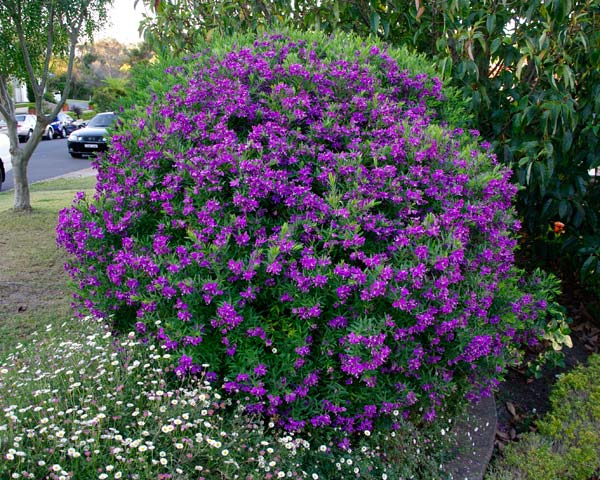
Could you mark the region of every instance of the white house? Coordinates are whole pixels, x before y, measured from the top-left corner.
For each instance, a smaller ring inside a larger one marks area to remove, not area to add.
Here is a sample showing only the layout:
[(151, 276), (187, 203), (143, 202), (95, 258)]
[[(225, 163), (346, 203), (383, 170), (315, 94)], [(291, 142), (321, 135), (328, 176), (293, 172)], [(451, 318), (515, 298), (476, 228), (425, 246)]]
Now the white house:
[(23, 103), (29, 101), (27, 93), (27, 89), (25, 83), (14, 79), (11, 81), (11, 85), (13, 92), (13, 99), (15, 103)]

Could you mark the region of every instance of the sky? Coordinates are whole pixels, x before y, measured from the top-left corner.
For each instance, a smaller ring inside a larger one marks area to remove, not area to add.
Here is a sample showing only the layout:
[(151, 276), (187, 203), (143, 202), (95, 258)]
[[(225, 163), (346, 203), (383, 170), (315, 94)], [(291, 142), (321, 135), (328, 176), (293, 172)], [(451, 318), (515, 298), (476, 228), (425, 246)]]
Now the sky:
[(94, 35), (96, 40), (104, 38), (113, 38), (124, 44), (135, 44), (141, 41), (138, 31), (139, 23), (142, 18), (142, 13), (146, 11), (142, 0), (139, 0), (135, 10), (134, 7), (135, 0), (114, 0), (112, 7), (109, 8), (108, 15), (108, 21), (106, 27)]

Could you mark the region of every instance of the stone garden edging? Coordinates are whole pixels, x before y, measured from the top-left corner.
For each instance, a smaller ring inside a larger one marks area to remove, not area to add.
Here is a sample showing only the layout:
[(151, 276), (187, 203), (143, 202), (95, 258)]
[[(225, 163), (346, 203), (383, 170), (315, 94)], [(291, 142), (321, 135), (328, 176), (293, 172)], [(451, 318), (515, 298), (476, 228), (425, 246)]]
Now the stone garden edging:
[(456, 442), (455, 450), (458, 455), (444, 466), (444, 470), (454, 480), (483, 480), (486, 468), (492, 456), (497, 425), (497, 416), (494, 396), (482, 399), (479, 403), (469, 406), (466, 416), (458, 422), (453, 431)]

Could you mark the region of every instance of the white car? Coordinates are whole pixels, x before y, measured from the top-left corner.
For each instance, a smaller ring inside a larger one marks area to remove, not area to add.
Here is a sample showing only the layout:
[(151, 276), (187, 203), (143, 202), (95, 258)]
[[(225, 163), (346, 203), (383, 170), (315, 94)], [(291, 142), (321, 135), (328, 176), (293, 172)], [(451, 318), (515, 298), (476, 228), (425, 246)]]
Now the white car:
[(5, 180), (6, 173), (5, 164), (10, 166), (11, 159), (9, 150), (10, 146), (10, 142), (8, 136), (0, 132), (0, 191)]
[[(37, 122), (36, 116), (32, 114), (16, 114), (15, 118), (17, 122), (17, 134), (21, 142), (27, 141), (31, 136)], [(50, 139), (54, 138), (55, 132), (52, 126), (48, 124), (43, 134), (43, 138)], [(0, 120), (0, 133), (7, 133), (8, 129), (5, 120)]]
[(16, 114), (15, 118), (17, 122), (17, 134), (20, 141), (27, 141), (31, 136), (35, 127), (37, 120), (36, 116), (31, 114)]

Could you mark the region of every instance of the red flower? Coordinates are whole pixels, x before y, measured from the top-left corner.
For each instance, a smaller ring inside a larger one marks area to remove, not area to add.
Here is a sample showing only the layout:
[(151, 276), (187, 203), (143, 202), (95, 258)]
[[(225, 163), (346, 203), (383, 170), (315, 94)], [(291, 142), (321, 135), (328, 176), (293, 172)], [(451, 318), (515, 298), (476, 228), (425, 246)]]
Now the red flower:
[(553, 224), (553, 230), (555, 234), (560, 234), (564, 233), (565, 227), (565, 226), (562, 222), (556, 221)]

